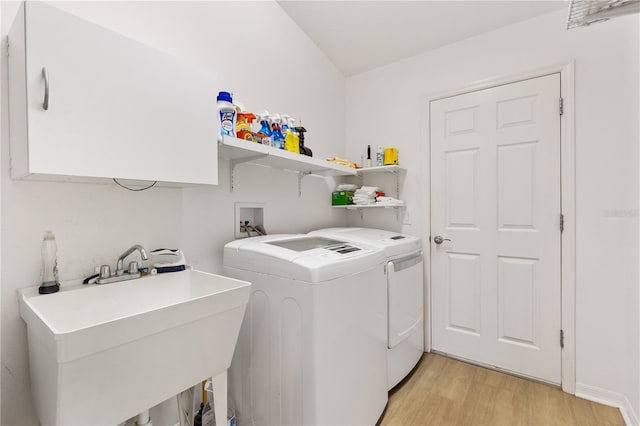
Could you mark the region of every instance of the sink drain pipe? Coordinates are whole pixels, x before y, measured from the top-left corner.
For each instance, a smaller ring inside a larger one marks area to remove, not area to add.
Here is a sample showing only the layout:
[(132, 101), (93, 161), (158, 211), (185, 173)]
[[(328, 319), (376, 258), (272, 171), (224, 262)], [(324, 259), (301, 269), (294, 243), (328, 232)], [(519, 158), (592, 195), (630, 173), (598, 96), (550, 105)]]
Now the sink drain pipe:
[(146, 410), (142, 412), (137, 416), (135, 424), (138, 426), (152, 426), (152, 423), (150, 415), (149, 410)]

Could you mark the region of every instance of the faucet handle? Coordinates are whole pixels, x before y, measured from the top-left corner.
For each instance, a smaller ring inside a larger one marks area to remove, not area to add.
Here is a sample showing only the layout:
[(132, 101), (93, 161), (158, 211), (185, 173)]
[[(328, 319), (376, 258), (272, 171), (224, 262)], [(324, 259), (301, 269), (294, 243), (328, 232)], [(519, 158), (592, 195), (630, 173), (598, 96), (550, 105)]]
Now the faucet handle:
[(129, 267), (128, 268), (129, 274), (135, 274), (139, 272), (139, 264), (137, 261), (133, 261), (129, 263)]
[(100, 271), (99, 275), (100, 279), (105, 279), (110, 278), (111, 274), (110, 266), (108, 265), (103, 265), (100, 267)]

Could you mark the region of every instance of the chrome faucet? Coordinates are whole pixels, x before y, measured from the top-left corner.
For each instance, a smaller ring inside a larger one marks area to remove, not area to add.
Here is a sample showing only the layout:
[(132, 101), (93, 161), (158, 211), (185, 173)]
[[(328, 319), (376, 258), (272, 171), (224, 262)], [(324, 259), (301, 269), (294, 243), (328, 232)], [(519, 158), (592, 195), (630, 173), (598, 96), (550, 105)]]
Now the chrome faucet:
[[(123, 260), (135, 251), (139, 251), (142, 260), (148, 260), (148, 256), (146, 250), (140, 245), (135, 244), (128, 249), (118, 258), (117, 262), (116, 271), (116, 276), (120, 276), (124, 274)], [(129, 273), (134, 273), (138, 271), (129, 271)]]
[(135, 251), (139, 251), (141, 256), (142, 260), (148, 260), (148, 256), (146, 251), (141, 245), (134, 245), (122, 254), (117, 260), (116, 273), (112, 275), (110, 265), (102, 265), (98, 276), (95, 282), (97, 284), (104, 284), (140, 278), (142, 275), (139, 269), (139, 263), (135, 261), (130, 262), (128, 272), (125, 273), (123, 265), (124, 259)]

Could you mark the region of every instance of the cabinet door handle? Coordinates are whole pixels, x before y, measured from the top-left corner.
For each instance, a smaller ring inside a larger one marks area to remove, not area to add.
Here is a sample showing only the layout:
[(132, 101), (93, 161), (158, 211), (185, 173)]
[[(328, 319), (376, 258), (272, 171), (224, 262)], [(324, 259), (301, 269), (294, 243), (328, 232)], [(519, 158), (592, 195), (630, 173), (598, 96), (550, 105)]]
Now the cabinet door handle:
[(45, 67), (43, 67), (42, 72), (44, 80), (45, 88), (43, 104), (43, 108), (44, 110), (48, 110), (49, 106), (49, 79), (48, 74)]

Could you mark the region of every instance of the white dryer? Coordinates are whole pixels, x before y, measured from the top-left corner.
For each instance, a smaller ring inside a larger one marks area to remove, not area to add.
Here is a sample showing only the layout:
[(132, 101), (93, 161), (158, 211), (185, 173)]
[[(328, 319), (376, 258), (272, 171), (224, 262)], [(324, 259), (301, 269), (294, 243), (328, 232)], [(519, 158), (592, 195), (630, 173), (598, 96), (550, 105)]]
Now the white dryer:
[(252, 282), (250, 298), (229, 373), (230, 402), (235, 405), (239, 426), (258, 425), (375, 425), (387, 403), (387, 374), (386, 367), (387, 327), (386, 284), (383, 273), (385, 255), (380, 249), (359, 243), (352, 244), (321, 237), (302, 235), (271, 235), (233, 241), (226, 245), (224, 251), (224, 274)]
[(386, 255), (386, 264), (388, 300), (388, 389), (393, 388), (414, 368), (424, 352), (424, 266), (421, 240), (416, 237), (382, 230), (366, 228), (347, 228), (329, 228), (311, 232), (310, 235), (339, 239), (353, 243), (362, 243), (383, 249)]

